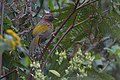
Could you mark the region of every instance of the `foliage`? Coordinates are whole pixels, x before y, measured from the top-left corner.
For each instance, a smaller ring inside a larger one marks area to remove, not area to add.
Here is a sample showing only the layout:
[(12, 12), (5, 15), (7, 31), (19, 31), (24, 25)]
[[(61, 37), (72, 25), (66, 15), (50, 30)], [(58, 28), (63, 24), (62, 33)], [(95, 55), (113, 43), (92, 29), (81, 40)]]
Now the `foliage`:
[[(90, 53), (86, 53), (85, 56), (82, 54), (81, 50), (78, 50), (77, 56), (76, 56), (69, 62), (70, 64), (69, 68), (68, 66), (68, 71), (73, 71), (73, 72), (76, 71), (77, 73), (77, 77), (80, 77), (87, 76), (87, 69), (91, 69), (93, 60), (94, 60), (94, 58), (93, 56), (92, 58)], [(69, 73), (70, 73), (71, 72), (69, 72)]]
[(34, 75), (34, 79), (37, 80), (44, 80), (45, 78), (45, 77), (41, 71), (40, 66), (38, 62), (33, 62), (33, 64), (30, 64), (30, 68), (31, 66), (32, 68), (35, 72), (35, 73), (31, 75)]
[[(2, 55), (2, 71), (2, 75), (0, 79), (15, 80), (15, 79), (28, 80), (34, 79), (35, 80), (73, 80), (73, 79), (77, 80), (81, 79), (82, 80), (119, 80), (120, 70), (120, 32), (120, 9), (119, 11), (120, 4), (120, 0), (45, 0), (47, 1), (41, 0), (3, 0), (3, 4), (0, 0), (0, 27), (1, 32), (0, 39), (0, 55)], [(36, 50), (36, 55), (34, 59), (29, 55), (29, 46), (32, 39), (32, 31), (34, 27), (38, 23), (41, 18), (48, 10), (58, 19), (53, 21), (55, 36), (49, 36), (51, 37), (43, 42), (43, 47), (39, 46), (40, 53), (37, 54)], [(3, 21), (3, 26), (1, 25)]]

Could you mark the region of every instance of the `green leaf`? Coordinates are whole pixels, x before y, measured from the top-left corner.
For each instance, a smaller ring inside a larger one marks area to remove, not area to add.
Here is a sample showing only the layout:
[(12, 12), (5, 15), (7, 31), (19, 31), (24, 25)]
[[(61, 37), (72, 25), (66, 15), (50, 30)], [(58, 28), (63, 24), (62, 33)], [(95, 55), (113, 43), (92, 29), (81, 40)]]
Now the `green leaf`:
[(54, 10), (53, 0), (48, 0), (48, 7), (52, 10)]
[(104, 48), (108, 51), (110, 51), (108, 52), (112, 55), (113, 54), (120, 54), (120, 46), (116, 45), (115, 45), (110, 48)]
[(49, 72), (50, 72), (58, 77), (60, 77), (60, 74), (55, 70), (49, 70)]
[[(84, 77), (81, 79), (79, 80), (115, 80), (115, 78), (111, 75), (108, 73), (102, 72), (104, 73), (99, 73), (93, 70), (89, 70), (91, 71), (88, 71), (88, 76)], [(74, 80), (76, 80), (75, 78)]]
[(112, 46), (112, 50), (113, 49), (115, 50), (120, 49), (120, 46), (116, 45)]
[(59, 2), (69, 3), (68, 2), (70, 1), (68, 0), (59, 0)]
[(108, 15), (115, 18), (119, 20), (120, 19), (120, 15), (113, 11), (114, 12), (109, 13)]
[(120, 49), (118, 50), (116, 50), (116, 54), (120, 54)]
[(95, 60), (100, 59), (101, 59), (101, 56), (98, 54), (95, 55)]
[(31, 61), (29, 57), (27, 56), (26, 56), (24, 61), (24, 65), (27, 66), (29, 66), (31, 63)]

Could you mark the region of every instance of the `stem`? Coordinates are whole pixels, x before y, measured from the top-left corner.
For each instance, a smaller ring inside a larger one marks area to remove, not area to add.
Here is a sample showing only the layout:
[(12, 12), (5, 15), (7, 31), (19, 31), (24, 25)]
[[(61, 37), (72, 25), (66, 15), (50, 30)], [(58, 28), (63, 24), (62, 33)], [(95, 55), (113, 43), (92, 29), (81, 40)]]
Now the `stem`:
[(86, 1), (82, 4), (75, 9), (78, 10), (88, 5), (97, 1), (99, 0), (94, 0), (92, 1), (87, 1), (86, 3)]
[[(3, 23), (4, 11), (4, 0), (2, 0), (1, 3), (1, 20), (0, 31), (0, 35), (3, 35)], [(0, 76), (1, 78), (2, 70), (2, 54), (0, 54)]]
[(1, 79), (6, 77), (14, 72), (19, 72), (17, 71), (19, 70), (15, 69), (11, 71), (5, 75), (1, 77), (0, 76), (0, 80), (1, 80)]
[(0, 35), (3, 35), (3, 23), (4, 11), (4, 0), (2, 0), (1, 3), (1, 22), (0, 31)]
[(42, 8), (44, 1), (45, 0), (42, 0), (42, 1), (40, 0), (38, 1), (40, 2), (41, 1), (41, 3), (41, 4), (37, 12), (34, 17), (38, 17), (37, 16), (40, 12)]

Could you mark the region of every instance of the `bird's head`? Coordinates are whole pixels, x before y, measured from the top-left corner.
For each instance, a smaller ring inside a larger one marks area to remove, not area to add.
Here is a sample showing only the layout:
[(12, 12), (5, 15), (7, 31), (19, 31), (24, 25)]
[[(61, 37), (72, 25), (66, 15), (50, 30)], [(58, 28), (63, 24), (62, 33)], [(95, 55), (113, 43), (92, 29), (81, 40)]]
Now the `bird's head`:
[(52, 22), (54, 20), (56, 20), (56, 18), (52, 16), (54, 15), (50, 13), (46, 13), (43, 18), (45, 21)]

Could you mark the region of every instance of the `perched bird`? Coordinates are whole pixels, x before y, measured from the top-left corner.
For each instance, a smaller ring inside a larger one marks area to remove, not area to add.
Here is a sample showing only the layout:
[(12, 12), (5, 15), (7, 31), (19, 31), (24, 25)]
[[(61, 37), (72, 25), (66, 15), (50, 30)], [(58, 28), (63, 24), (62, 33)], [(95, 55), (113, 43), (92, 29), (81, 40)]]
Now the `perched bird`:
[(29, 52), (30, 56), (33, 56), (35, 52), (35, 50), (38, 46), (39, 42), (40, 41), (47, 38), (52, 34), (53, 30), (53, 26), (52, 21), (55, 19), (51, 13), (46, 13), (42, 18), (40, 21), (33, 30), (32, 35), (33, 35), (33, 39), (30, 44)]

